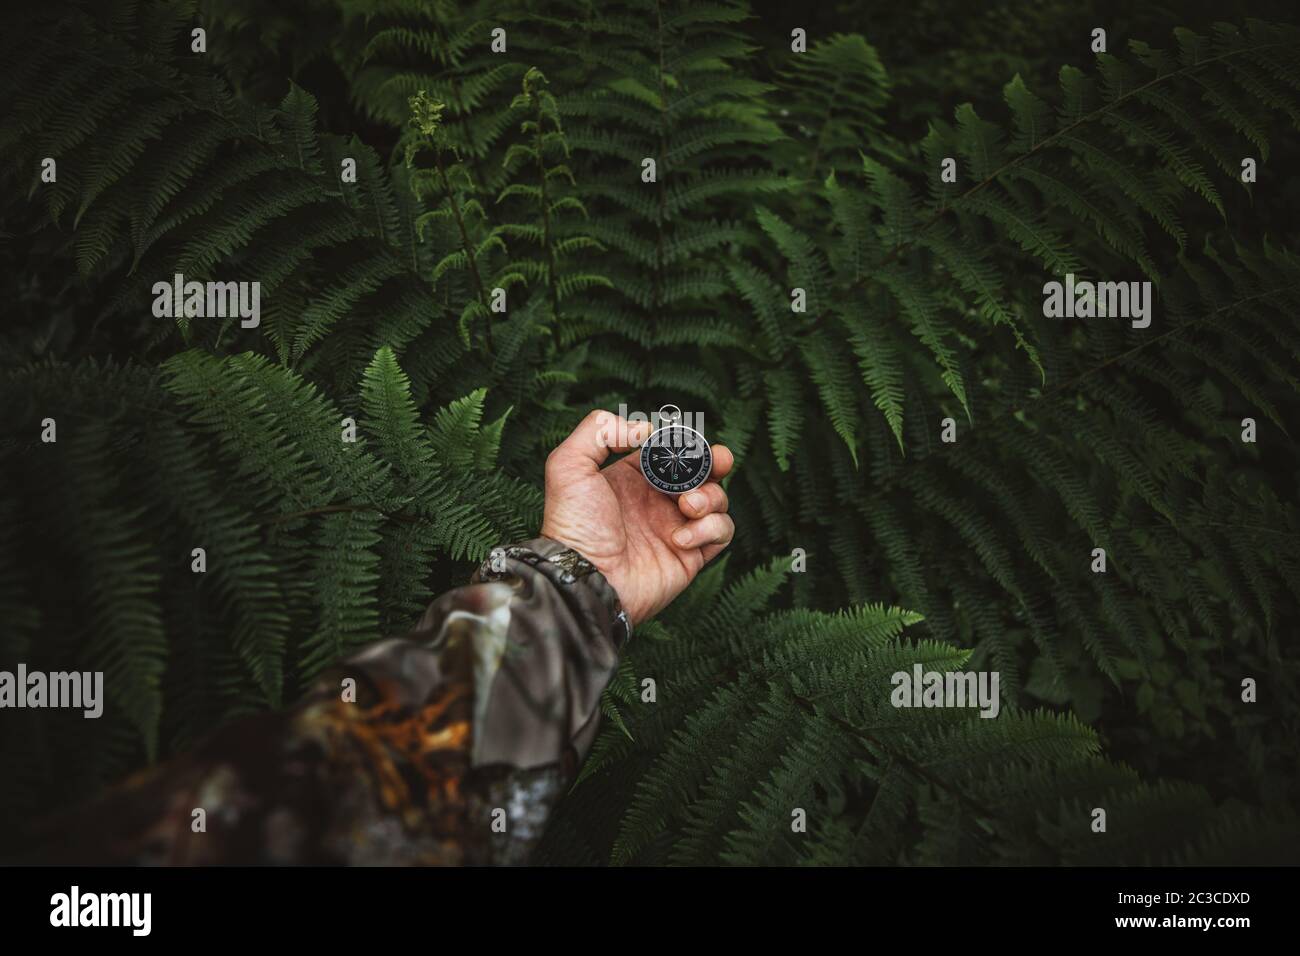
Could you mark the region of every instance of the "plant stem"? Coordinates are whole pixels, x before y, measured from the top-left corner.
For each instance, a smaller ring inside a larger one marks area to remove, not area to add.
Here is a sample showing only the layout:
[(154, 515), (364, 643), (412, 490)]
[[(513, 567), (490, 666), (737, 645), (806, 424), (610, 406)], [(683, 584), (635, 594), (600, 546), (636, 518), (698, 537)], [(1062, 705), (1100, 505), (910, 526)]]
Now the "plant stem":
[(435, 161), (444, 193), (453, 215), (479, 301), (484, 311), (485, 347), (490, 355), (493, 351), (490, 311), (485, 289), (479, 272), (477, 263), (460, 207), (450, 186), (442, 156), (442, 149), (435, 144)]

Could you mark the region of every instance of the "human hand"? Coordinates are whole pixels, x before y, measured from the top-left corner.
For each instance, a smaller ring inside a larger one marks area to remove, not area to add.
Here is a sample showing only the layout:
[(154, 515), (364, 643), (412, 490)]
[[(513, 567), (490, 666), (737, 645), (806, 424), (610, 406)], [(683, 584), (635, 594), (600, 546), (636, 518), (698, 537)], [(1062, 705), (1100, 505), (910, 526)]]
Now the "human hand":
[(724, 445), (712, 445), (712, 471), (708, 482), (683, 495), (667, 495), (653, 488), (641, 474), (637, 455), (628, 455), (601, 469), (610, 453), (628, 452), (640, 445), (653, 430), (649, 422), (629, 423), (615, 414), (599, 410), (591, 412), (547, 458), (545, 473), (545, 504), (541, 534), (567, 545), (591, 562), (616, 590), (625, 611), (634, 625), (654, 616), (684, 590), (704, 566), (731, 542), (735, 525), (727, 513), (728, 496), (717, 482), (732, 470), (735, 458)]

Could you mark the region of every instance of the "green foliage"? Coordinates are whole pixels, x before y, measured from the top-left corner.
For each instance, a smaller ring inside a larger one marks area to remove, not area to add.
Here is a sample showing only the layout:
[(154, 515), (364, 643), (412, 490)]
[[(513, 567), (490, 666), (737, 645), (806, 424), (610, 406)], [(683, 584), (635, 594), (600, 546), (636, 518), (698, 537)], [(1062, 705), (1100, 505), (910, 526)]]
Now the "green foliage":
[[(289, 701), (312, 673), (359, 642), (402, 630), (495, 543), (536, 532), (544, 455), (590, 407), (690, 407), (741, 464), (728, 481), (738, 575), (715, 566), (638, 638), (603, 700), (608, 725), (549, 841), (548, 860), (714, 862), (1074, 862), (1268, 858), (1299, 795), (1300, 685), (1281, 648), (1300, 617), (1300, 456), (1292, 435), (1300, 376), (1300, 267), (1294, 255), (1300, 46), (1295, 26), (1259, 22), (1175, 29), (1169, 50), (1111, 31), (1110, 54), (1047, 56), (1032, 25), (1080, 14), (1050, 3), (988, 51), (992, 14), (966, 9), (937, 29), (966, 43), (929, 54), (887, 14), (859, 26), (843, 9), (795, 55), (786, 25), (754, 17), (744, 2), (299, 0), (294, 17), (247, 4), (71, 3), (25, 9), (0, 39), (6, 112), (0, 120), (0, 225), (15, 317), (3, 330), (0, 661), (107, 670), (112, 716), (87, 728), (32, 712), (4, 725), (16, 772), (0, 789), (5, 816), (88, 790), (185, 745), (236, 714)], [(1000, 671), (1005, 710), (998, 720), (888, 708), (880, 683), (915, 661)], [(1042, 285), (1069, 272), (1086, 279), (1153, 281), (1153, 323), (1042, 317)], [(152, 316), (152, 285), (184, 279), (261, 282), (262, 323)], [(1105, 845), (1079, 826), (1100, 799), (1122, 810)], [(809, 570), (782, 583), (772, 559), (806, 551)], [(789, 805), (810, 810), (807, 839), (789, 834)], [(209, 55), (189, 52), (193, 24), (209, 26)], [(1245, 156), (1259, 159), (1259, 185), (1240, 183)], [(1260, 703), (1241, 703), (1242, 678), (1260, 681)], [(58, 419), (58, 444), (38, 442), (44, 417)], [(639, 698), (645, 676), (661, 688), (653, 708)], [(58, 159), (57, 183), (40, 181), (42, 158)], [(1108, 552), (1107, 574), (1089, 571), (1095, 547)], [(207, 549), (208, 572), (189, 570), (197, 546)], [(1258, 422), (1258, 442), (1240, 441), (1245, 417)], [(1146, 824), (1167, 801), (1169, 826)]]
[(788, 141), (782, 144), (784, 165), (802, 178), (820, 182), (829, 174), (856, 171), (860, 165), (859, 152), (864, 141), (873, 142), (878, 153), (889, 150), (881, 112), (890, 101), (890, 78), (876, 50), (859, 34), (836, 34), (811, 42), (805, 55), (791, 56), (780, 86), (789, 108), (783, 112), (782, 126), (788, 131)]
[[(518, 88), (526, 69), (516, 58), (492, 54), (489, 45), (493, 28), (506, 29), (508, 49), (513, 52), (529, 48), (529, 31), (514, 28), (520, 17), (509, 4), (488, 0), (467, 4), (448, 0), (351, 0), (337, 4), (342, 20), (343, 39), (335, 53), (349, 77), (349, 94), (365, 116), (399, 128), (407, 121), (409, 100), (423, 91), (448, 112), (442, 128), (446, 146), (463, 158), (463, 175), (472, 189), (494, 194), (505, 184), (504, 156), (507, 132), (515, 125), (519, 108), (509, 95)], [(533, 33), (531, 47), (539, 46), (540, 37)]]
[[(1124, 726), (1162, 722), (1162, 732), (1140, 731), (1125, 743), (1152, 768), (1182, 767), (1209, 748), (1237, 767), (1231, 790), (1279, 793), (1281, 782), (1291, 746), (1240, 709), (1238, 681), (1257, 672), (1290, 673), (1277, 652), (1276, 621), (1296, 618), (1297, 511), (1287, 483), (1298, 467), (1283, 408), (1297, 406), (1295, 256), (1270, 244), (1221, 238), (1229, 189), (1241, 194), (1239, 155), (1268, 155), (1270, 129), (1292, 144), (1298, 68), (1295, 29), (1251, 23), (1244, 32), (1221, 26), (1210, 38), (1179, 30), (1175, 54), (1134, 42), (1132, 60), (1102, 55), (1097, 78), (1063, 68), (1058, 103), (1035, 96), (1017, 76), (1004, 90), (1012, 121), (1006, 130), (959, 106), (952, 126), (935, 119), (907, 165), (863, 151), (860, 175), (831, 174), (810, 204), (790, 216), (760, 208), (757, 219), (779, 253), (765, 273), (736, 266), (731, 277), (748, 303), (797, 287), (807, 291), (809, 313), (773, 330), (764, 374), (741, 384), (741, 395), (765, 406), (775, 468), (754, 460), (737, 476), (736, 504), (758, 502), (737, 523), (762, 537), (756, 556), (794, 544), (829, 549), (826, 571), (842, 577), (842, 594), (864, 601), (860, 581), (887, 578), (892, 598), (925, 614), (927, 635), (976, 650), (977, 659), (1001, 670), (1014, 700), (1073, 706), (1090, 721), (1107, 714)], [(1041, 319), (1042, 283), (1067, 272), (1093, 279), (1146, 274), (1154, 282), (1156, 323), (1141, 331), (1118, 319), (1062, 321)], [(769, 486), (792, 481), (812, 507), (792, 508), (764, 500)], [(1244, 416), (1271, 430), (1267, 458), (1240, 439)], [(1295, 727), (1295, 696), (1281, 687), (1280, 726)], [(1104, 547), (1111, 559), (1106, 576), (1087, 573), (1092, 548)], [(1191, 229), (1198, 200), (1215, 211), (1210, 228)], [(958, 162), (958, 182), (945, 185), (937, 175), (946, 156)], [(936, 441), (945, 418), (955, 420), (956, 444)]]
[[(926, 671), (964, 670), (971, 653), (941, 642), (904, 640), (901, 633), (921, 616), (879, 604), (831, 614), (803, 609), (769, 612), (765, 606), (784, 577), (777, 563), (743, 578), (725, 590), (672, 609), (632, 645), (621, 682), (654, 675), (659, 698), (653, 705), (628, 702), (616, 683), (605, 696), (620, 718), (605, 725), (577, 786), (550, 827), (540, 855), (544, 862), (703, 865), (1059, 864), (1287, 862), (1297, 850), (1295, 821), (1289, 812), (1270, 818), (1241, 807), (1217, 807), (1202, 787), (1143, 783), (1131, 769), (1102, 758), (1099, 736), (1070, 715), (1012, 709), (986, 721), (973, 710), (897, 708), (891, 704), (891, 675), (920, 663)], [(1091, 831), (1093, 807), (1107, 808), (1106, 834)], [(713, 568), (701, 584), (714, 593), (723, 573)]]
[[(434, 583), (441, 562), (483, 558), (494, 543), (524, 535), (541, 520), (537, 490), (495, 470), (500, 425), (482, 422), (485, 391), (477, 390), (421, 423), (411, 399), (409, 382), (390, 349), (383, 348), (364, 372), (355, 441), (343, 440), (348, 421), (336, 404), (298, 374), (248, 352), (222, 359), (195, 349), (176, 354), (157, 371), (93, 363), (37, 366), (8, 374), (0, 389), (16, 423), (55, 418), (59, 441), (45, 446), (31, 429), (7, 427), (1, 457), (12, 494), (26, 509), (5, 511), (4, 661), (24, 660), (34, 669), (104, 669), (109, 713), (73, 735), (67, 730), (82, 719), (39, 718), (69, 737), (51, 742), (40, 787), (57, 785), (63, 764), (79, 762), (95, 745), (129, 727), (145, 757), (179, 748), (228, 718), (291, 700), (321, 668), (378, 634), (405, 631), (441, 586)], [(120, 747), (97, 761), (102, 778), (118, 774), (137, 749)], [(20, 714), (4, 724), (6, 754), (39, 719)], [(15, 795), (15, 810), (31, 810), (40, 790)], [(203, 573), (196, 573), (194, 548), (203, 548)], [(45, 573), (52, 564), (64, 569), (56, 579)]]

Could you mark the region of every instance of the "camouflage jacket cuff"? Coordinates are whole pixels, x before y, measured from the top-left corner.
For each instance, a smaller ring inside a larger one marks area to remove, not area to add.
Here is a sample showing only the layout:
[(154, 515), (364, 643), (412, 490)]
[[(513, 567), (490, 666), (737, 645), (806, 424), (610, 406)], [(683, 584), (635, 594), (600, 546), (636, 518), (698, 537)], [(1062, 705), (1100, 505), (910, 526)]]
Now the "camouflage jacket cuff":
[(579, 605), (590, 614), (588, 621), (593, 632), (610, 631), (615, 648), (621, 650), (631, 636), (632, 628), (630, 620), (624, 611), (616, 591), (600, 571), (577, 551), (554, 539), (541, 536), (512, 545), (495, 548), (470, 579), (475, 583), (500, 580), (512, 572), (511, 563), (515, 562), (534, 569), (558, 588), (564, 588), (579, 594)]
[(624, 631), (616, 622), (621, 610), (616, 592), (591, 564), (557, 541), (539, 538), (494, 549), (467, 586), (445, 594), (430, 604), (416, 629), (432, 635), (427, 647), (448, 663), (459, 654), (469, 654), (474, 698), (471, 765), (477, 769), (494, 765), (524, 769), (556, 764), (571, 772), (587, 753), (598, 729), (600, 696), (617, 667)]

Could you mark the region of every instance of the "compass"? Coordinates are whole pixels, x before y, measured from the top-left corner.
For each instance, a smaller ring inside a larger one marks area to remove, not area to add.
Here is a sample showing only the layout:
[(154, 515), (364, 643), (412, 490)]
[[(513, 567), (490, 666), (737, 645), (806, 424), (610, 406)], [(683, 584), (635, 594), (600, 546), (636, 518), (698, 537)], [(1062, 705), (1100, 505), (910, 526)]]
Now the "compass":
[(667, 494), (681, 494), (697, 488), (709, 478), (712, 466), (712, 456), (708, 441), (699, 431), (681, 424), (681, 411), (674, 405), (664, 405), (657, 415), (663, 424), (648, 437), (641, 447), (640, 466), (643, 475), (653, 487)]

